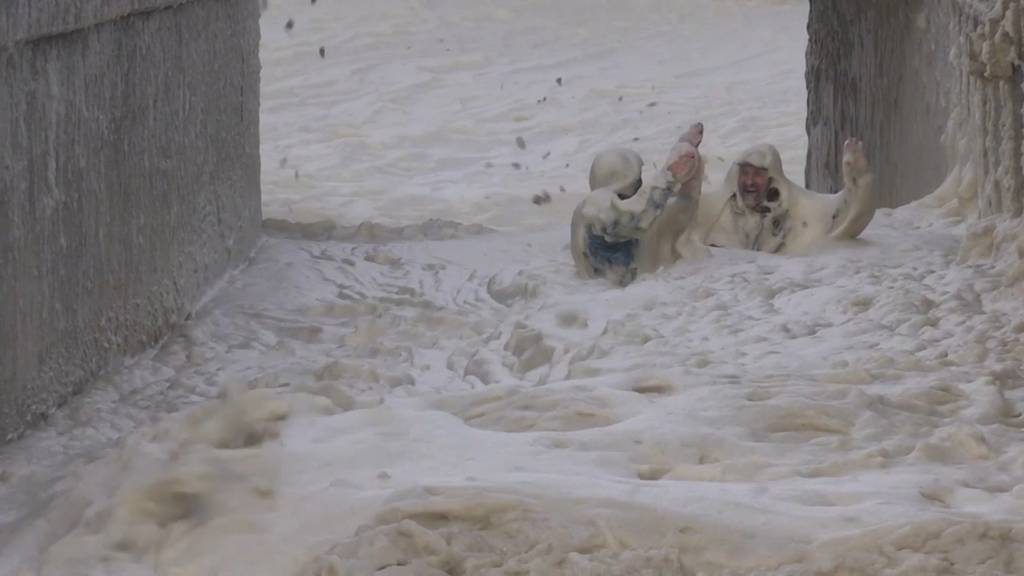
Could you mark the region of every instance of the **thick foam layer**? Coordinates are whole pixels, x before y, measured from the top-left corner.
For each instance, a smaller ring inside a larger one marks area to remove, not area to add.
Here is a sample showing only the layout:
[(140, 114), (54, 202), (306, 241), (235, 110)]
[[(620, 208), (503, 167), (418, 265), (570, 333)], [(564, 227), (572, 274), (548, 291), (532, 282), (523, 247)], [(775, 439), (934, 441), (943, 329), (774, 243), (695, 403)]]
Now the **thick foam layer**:
[[(1021, 526), (1024, 515), (1024, 357), (1022, 300), (1003, 288), (1004, 270), (989, 261), (960, 259), (963, 228), (938, 213), (912, 208), (879, 212), (861, 239), (800, 258), (715, 249), (709, 258), (648, 275), (624, 290), (574, 278), (564, 230), (573, 201), (560, 204), (558, 173), (583, 179), (593, 149), (636, 137), (660, 159), (674, 119), (705, 108), (709, 150), (733, 151), (753, 133), (778, 144), (786, 162), (803, 157), (802, 2), (599, 3), (581, 13), (573, 3), (442, 2), (429, 12), (412, 3), (271, 3), (265, 15), (265, 174), (269, 216), (339, 222), (321, 241), (270, 235), (246, 270), (230, 277), (171, 339), (104, 378), (31, 435), (0, 450), (0, 574), (111, 574), (208, 575), (501, 573), (502, 569), (583, 574), (1016, 574), (1024, 572)], [(475, 235), (460, 229), (443, 242), (416, 226), (432, 217), (529, 230)], [(329, 240), (345, 223), (386, 223), (381, 242)], [(538, 208), (527, 197), (542, 180), (555, 200)], [(576, 169), (563, 169), (567, 154), (587, 158)], [(537, 169), (548, 145), (552, 173)], [(599, 35), (618, 34), (614, 51)]]
[[(448, 570), (482, 573), (505, 566), (605, 574), (895, 572), (1012, 574), (1020, 568), (1023, 469), (1020, 302), (999, 292), (999, 267), (957, 264), (958, 230), (932, 222), (928, 212), (881, 210), (863, 240), (803, 259), (716, 249), (708, 259), (652, 274), (623, 290), (575, 279), (561, 231), (378, 245), (268, 239), (248, 271), (235, 277), (198, 312), (188, 331), (80, 400), (103, 409), (65, 429), (84, 440), (162, 398), (218, 396), (133, 434), (99, 461), (55, 486), (52, 468), (29, 464), (34, 456), (74, 450), (57, 436), (34, 435), (4, 450), (6, 513), (22, 518), (4, 535), (5, 561), (50, 574), (127, 573), (161, 574), (248, 571), (255, 574), (433, 573)], [(47, 485), (54, 502), (36, 506), (16, 496)]]

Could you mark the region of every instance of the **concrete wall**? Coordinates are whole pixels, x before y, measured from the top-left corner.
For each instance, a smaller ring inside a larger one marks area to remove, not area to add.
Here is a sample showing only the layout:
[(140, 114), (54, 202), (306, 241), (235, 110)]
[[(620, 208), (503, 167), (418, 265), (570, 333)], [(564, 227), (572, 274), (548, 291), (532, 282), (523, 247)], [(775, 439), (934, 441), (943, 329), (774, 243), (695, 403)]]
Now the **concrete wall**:
[(218, 276), (248, 255), (258, 238), (260, 225), (258, 3), (253, 0), (6, 0), (0, 3), (0, 441), (12, 438), (90, 382), (116, 358), (145, 349), (167, 334)]
[(895, 206), (920, 198), (944, 184), (951, 173), (958, 182), (950, 182), (966, 211), (981, 216), (997, 214), (1020, 216), (1024, 186), (1021, 129), (1024, 112), (1024, 77), (1020, 63), (1023, 34), (1021, 0), (810, 0), (807, 66), (809, 149), (805, 176), (811, 189), (834, 190), (839, 187), (839, 167), (842, 139), (851, 134), (864, 137), (883, 205)]

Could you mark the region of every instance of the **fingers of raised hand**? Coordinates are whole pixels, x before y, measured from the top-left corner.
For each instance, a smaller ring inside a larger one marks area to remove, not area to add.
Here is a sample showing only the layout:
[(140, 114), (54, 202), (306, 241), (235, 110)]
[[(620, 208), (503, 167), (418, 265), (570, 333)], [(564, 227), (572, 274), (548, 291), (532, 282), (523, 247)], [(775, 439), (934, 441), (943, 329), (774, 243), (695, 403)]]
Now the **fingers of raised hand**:
[(863, 141), (856, 138), (848, 138), (844, 143), (843, 165), (844, 171), (852, 170), (857, 173), (862, 173), (868, 170), (868, 166)]

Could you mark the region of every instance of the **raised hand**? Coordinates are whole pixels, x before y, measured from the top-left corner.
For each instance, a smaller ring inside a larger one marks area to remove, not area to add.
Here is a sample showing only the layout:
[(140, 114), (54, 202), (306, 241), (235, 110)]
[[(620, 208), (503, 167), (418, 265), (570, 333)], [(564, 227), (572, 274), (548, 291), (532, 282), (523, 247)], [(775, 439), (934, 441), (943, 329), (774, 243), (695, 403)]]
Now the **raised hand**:
[(870, 170), (864, 149), (864, 145), (861, 140), (854, 138), (848, 138), (844, 144), (844, 149), (842, 169), (844, 182), (847, 188), (853, 188), (858, 186), (863, 177), (870, 174)]
[(670, 152), (665, 168), (676, 182), (684, 182), (696, 174), (700, 163), (698, 148), (702, 141), (705, 128), (701, 122), (693, 123), (681, 136)]
[(834, 238), (855, 238), (864, 230), (873, 217), (877, 204), (874, 191), (873, 178), (865, 153), (863, 142), (855, 138), (850, 138), (845, 141), (842, 167), (844, 184), (844, 189), (834, 196), (836, 207), (833, 213), (830, 236)]
[(697, 122), (690, 125), (687, 131), (683, 133), (679, 139), (679, 142), (687, 142), (698, 148), (702, 141), (704, 133), (704, 126), (702, 122)]
[(684, 151), (672, 161), (667, 168), (677, 182), (682, 182), (688, 179), (695, 170), (698, 159), (696, 149), (694, 149)]

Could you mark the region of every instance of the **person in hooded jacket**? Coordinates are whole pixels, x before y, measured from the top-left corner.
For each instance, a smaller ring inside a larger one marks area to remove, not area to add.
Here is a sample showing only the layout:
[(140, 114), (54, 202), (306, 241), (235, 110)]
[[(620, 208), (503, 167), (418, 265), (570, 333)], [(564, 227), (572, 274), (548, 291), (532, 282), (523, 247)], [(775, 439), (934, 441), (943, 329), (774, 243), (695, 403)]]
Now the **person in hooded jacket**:
[(874, 216), (876, 201), (872, 185), (873, 178), (867, 162), (862, 141), (850, 138), (844, 143), (843, 172), (844, 189), (835, 194), (816, 193), (800, 187), (786, 177), (778, 150), (770, 144), (755, 145), (741, 153), (729, 170), (722, 188), (702, 196), (693, 232), (708, 246), (745, 249), (781, 254), (802, 254), (810, 252), (829, 239), (852, 239), (861, 234)]
[[(591, 191), (577, 207), (573, 214), (570, 233), (570, 248), (578, 274), (583, 278), (604, 277), (614, 285), (625, 286), (632, 282), (639, 272), (652, 271), (672, 258), (672, 246), (681, 231), (689, 227), (696, 213), (702, 185), (703, 165), (698, 149), (703, 137), (704, 126), (695, 122), (679, 139), (670, 152), (663, 168), (655, 175), (651, 184), (644, 187), (641, 177), (642, 160), (636, 152), (628, 149), (615, 149), (598, 153), (592, 164), (590, 174)], [(666, 226), (659, 223), (667, 215), (672, 222)]]

